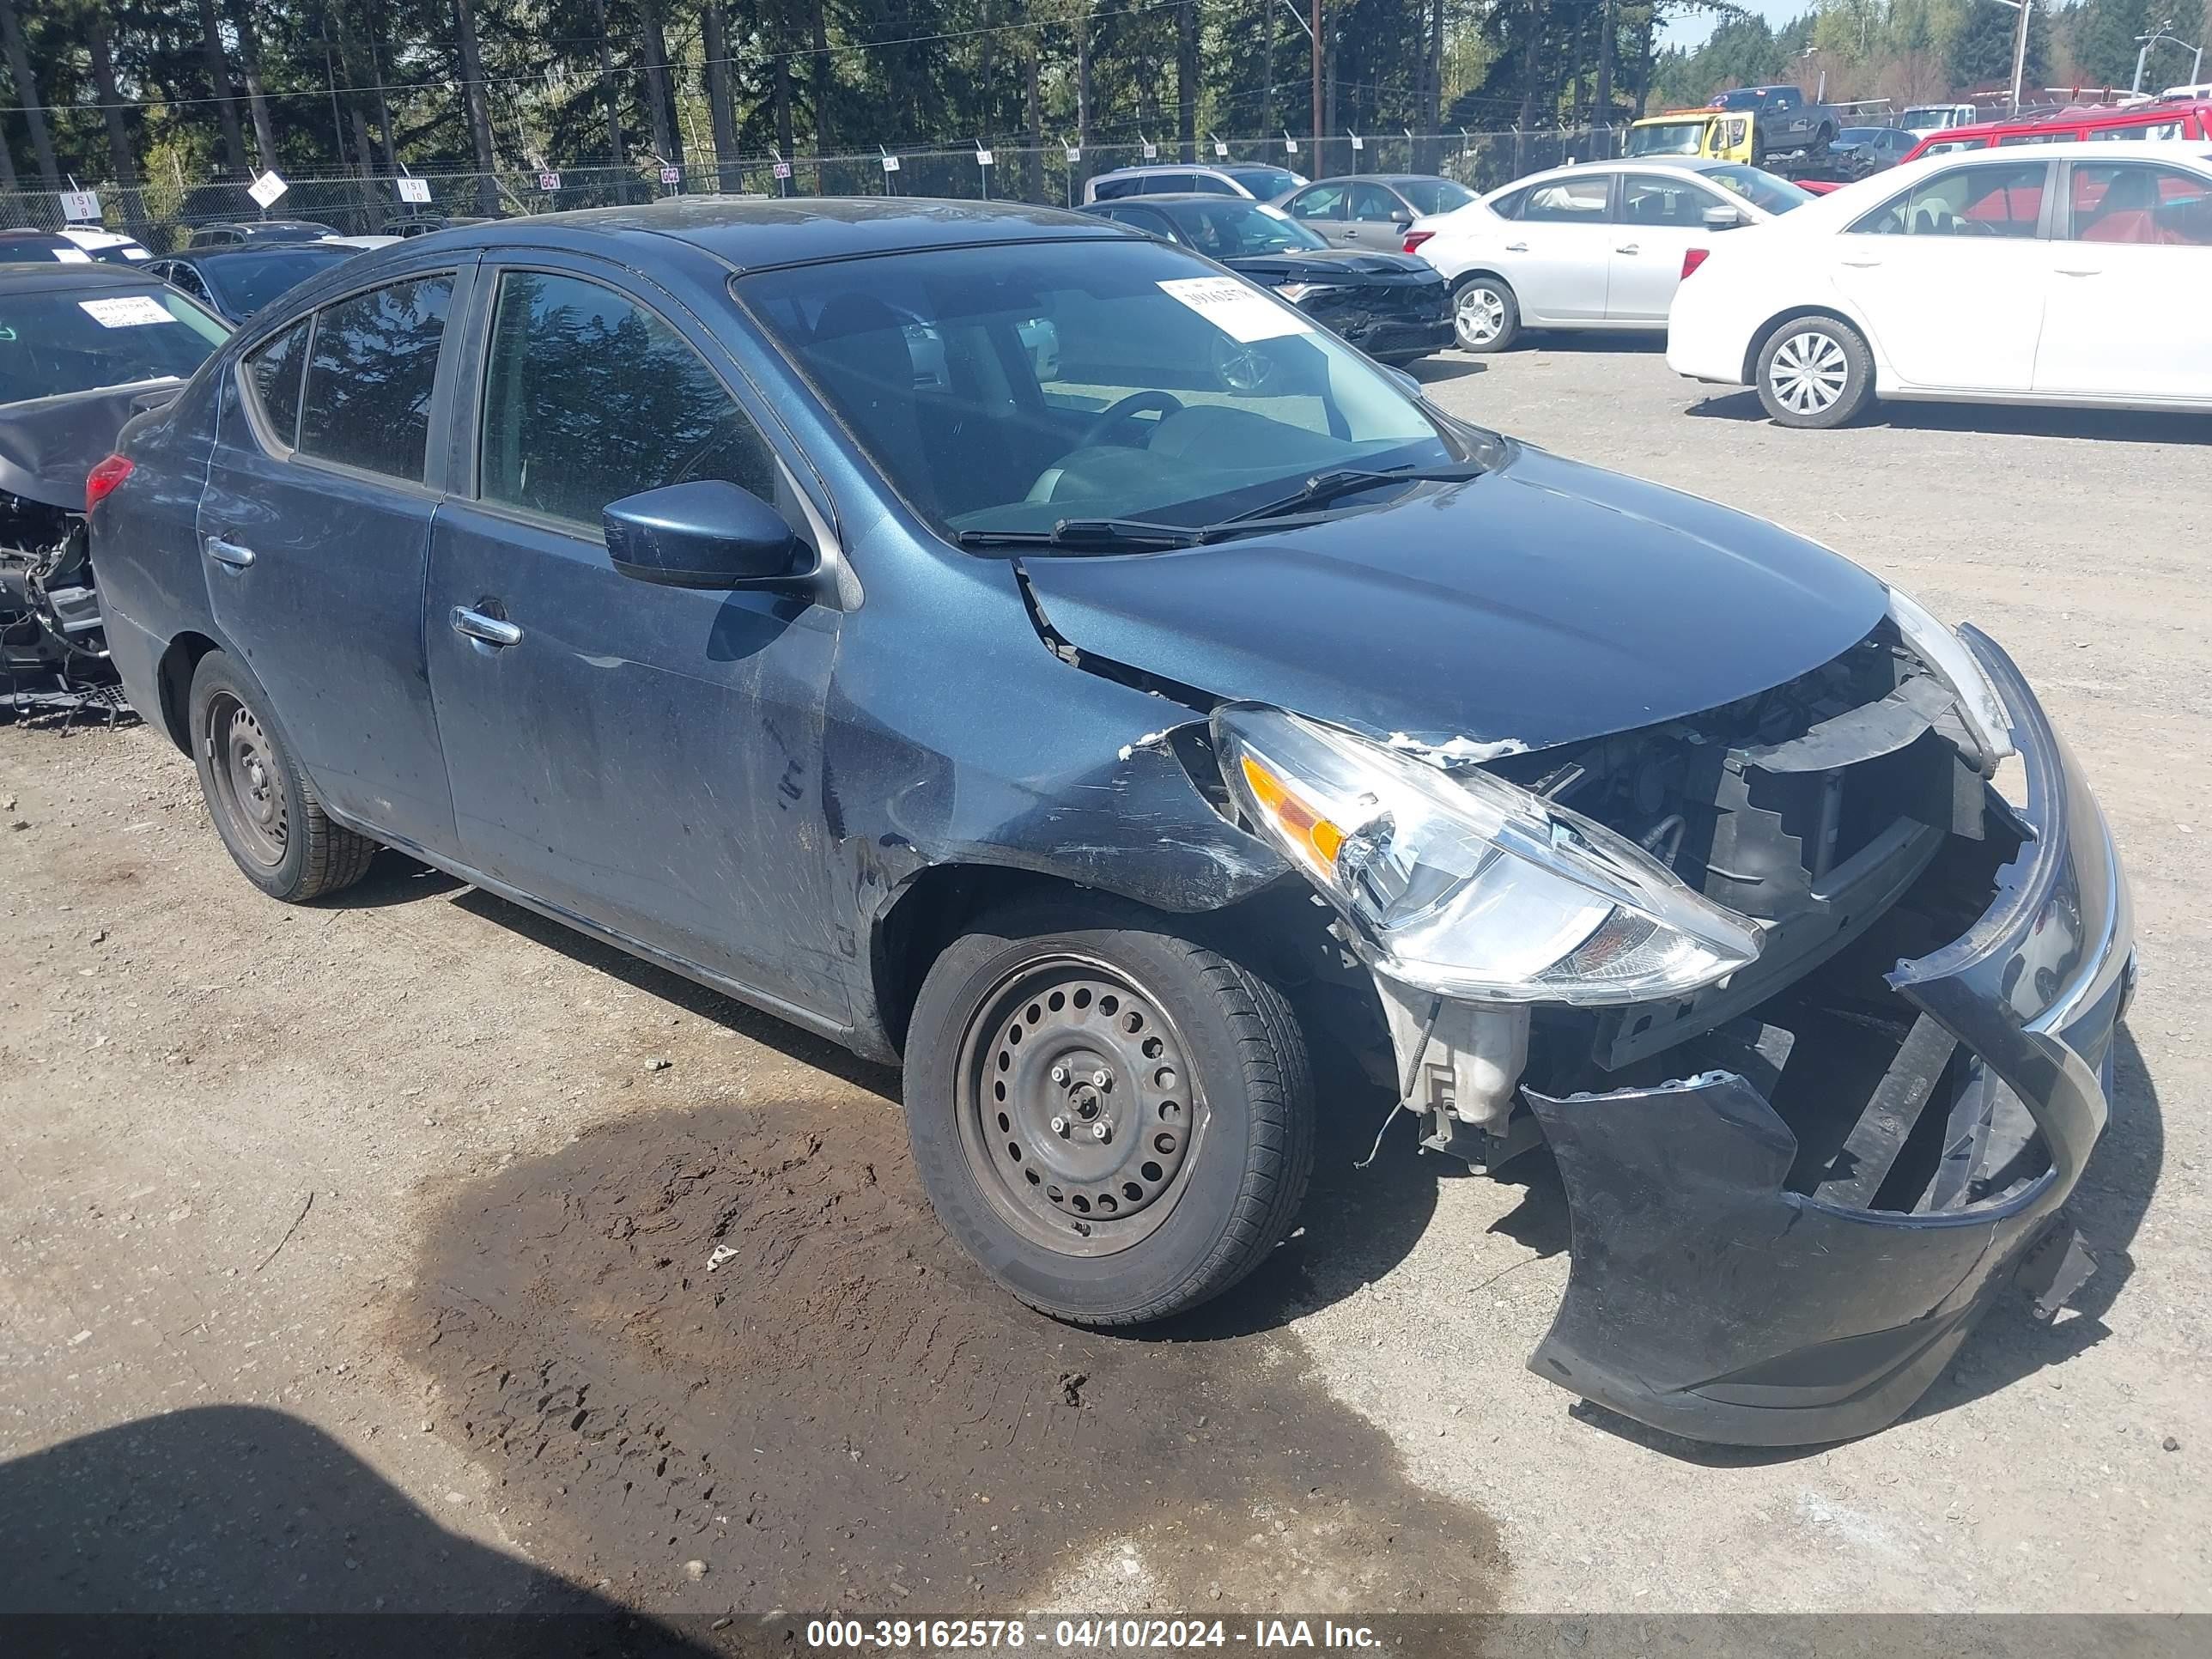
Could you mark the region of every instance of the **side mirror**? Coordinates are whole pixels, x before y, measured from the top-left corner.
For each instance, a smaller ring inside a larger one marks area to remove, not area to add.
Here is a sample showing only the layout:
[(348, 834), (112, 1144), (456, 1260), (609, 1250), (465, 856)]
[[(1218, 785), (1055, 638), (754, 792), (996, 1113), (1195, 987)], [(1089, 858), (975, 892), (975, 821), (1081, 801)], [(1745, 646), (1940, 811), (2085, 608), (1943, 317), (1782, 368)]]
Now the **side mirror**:
[(1401, 207), (1392, 214), (1392, 223), (1402, 229), (1411, 226), (1414, 215)]
[(1723, 230), (1738, 227), (1745, 222), (1745, 217), (1740, 210), (1727, 204), (1717, 204), (1706, 209), (1702, 215), (1702, 222), (1706, 228), (1715, 230)]
[(617, 571), (629, 577), (660, 585), (704, 589), (730, 589), (770, 585), (811, 574), (814, 559), (780, 512), (757, 497), (725, 480), (702, 480), (663, 487), (624, 497), (604, 508), (603, 522), (610, 557)]

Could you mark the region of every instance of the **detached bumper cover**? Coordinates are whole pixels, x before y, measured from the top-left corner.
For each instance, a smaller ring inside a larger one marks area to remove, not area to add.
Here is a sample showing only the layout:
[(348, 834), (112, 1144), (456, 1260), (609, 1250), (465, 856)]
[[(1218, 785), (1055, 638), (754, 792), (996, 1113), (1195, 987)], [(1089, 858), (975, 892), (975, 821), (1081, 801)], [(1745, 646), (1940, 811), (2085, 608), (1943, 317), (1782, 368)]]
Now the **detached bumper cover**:
[[(1960, 939), (1891, 973), (1888, 984), (1974, 1057), (1977, 1085), (2025, 1109), (2050, 1158), (2042, 1175), (1977, 1204), (1966, 1177), (1942, 1175), (1914, 1213), (1844, 1207), (1784, 1189), (1797, 1141), (1767, 1101), (1743, 1075), (1719, 1071), (1658, 1088), (1530, 1100), (1564, 1176), (1572, 1227), (1572, 1273), (1553, 1328), (1529, 1362), (1535, 1373), (1635, 1419), (1686, 1437), (1736, 1444), (1789, 1445), (1846, 1438), (1885, 1426), (1917, 1401), (2023, 1261), (2065, 1227), (2057, 1214), (2107, 1120), (2111, 1038), (2132, 982), (2132, 913), (2107, 825), (2078, 768), (2009, 658), (1982, 634), (1965, 633), (2007, 702), (2027, 777), (2027, 838), (1982, 919)], [(1970, 1152), (1971, 1129), (1954, 1111), (1945, 1145)]]

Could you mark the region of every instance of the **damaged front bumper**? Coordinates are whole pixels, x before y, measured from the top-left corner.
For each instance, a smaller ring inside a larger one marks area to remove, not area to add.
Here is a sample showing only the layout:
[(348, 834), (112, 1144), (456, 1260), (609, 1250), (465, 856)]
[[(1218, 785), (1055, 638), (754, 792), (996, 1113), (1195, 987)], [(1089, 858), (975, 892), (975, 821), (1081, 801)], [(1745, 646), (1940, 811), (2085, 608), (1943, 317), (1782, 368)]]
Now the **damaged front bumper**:
[[(1845, 1175), (1813, 1196), (1790, 1188), (1799, 1140), (1769, 1101), (1759, 1059), (1673, 1083), (1610, 1093), (1526, 1097), (1559, 1163), (1571, 1212), (1573, 1262), (1565, 1300), (1530, 1368), (1563, 1388), (1654, 1426), (1701, 1441), (1763, 1445), (1804, 1444), (1858, 1436), (1891, 1423), (1922, 1395), (1989, 1304), (2031, 1258), (2048, 1301), (2086, 1265), (2059, 1211), (2106, 1121), (2113, 1031), (2133, 986), (2132, 916), (2125, 883), (2105, 819), (2078, 769), (2009, 658), (1982, 634), (1962, 629), (2007, 703), (2027, 778), (2020, 853), (1998, 872), (1996, 900), (1966, 934), (1887, 976), (1916, 1021), (1838, 1157)], [(1932, 1178), (1905, 1207), (1872, 1208), (1882, 1176), (1925, 1111), (1942, 1114)]]

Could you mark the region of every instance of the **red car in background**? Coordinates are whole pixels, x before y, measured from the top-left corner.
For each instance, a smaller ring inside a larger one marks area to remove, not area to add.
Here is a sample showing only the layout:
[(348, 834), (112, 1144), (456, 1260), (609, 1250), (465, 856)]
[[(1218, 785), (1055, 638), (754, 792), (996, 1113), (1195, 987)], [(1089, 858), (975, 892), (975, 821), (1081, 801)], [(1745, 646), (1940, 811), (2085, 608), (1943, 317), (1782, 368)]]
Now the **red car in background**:
[(2184, 102), (2147, 103), (2124, 107), (2100, 106), (2004, 122), (1988, 122), (1931, 133), (1905, 155), (1907, 163), (1929, 155), (1996, 147), (2080, 140), (2212, 140), (2212, 100)]

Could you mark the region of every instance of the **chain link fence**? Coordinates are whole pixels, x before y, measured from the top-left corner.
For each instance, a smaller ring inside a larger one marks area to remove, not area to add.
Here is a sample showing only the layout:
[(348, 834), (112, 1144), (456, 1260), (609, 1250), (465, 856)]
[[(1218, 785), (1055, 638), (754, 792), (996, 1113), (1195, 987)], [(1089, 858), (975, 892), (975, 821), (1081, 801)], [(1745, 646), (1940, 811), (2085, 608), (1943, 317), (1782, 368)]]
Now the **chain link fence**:
[[(1080, 205), (1088, 179), (1123, 167), (1180, 163), (1176, 144), (1091, 144), (1073, 154), (1059, 142), (1041, 146), (996, 142), (985, 165), (975, 146), (895, 152), (893, 167), (880, 151), (780, 161), (766, 155), (722, 166), (710, 161), (663, 167), (597, 165), (484, 172), (429, 170), (411, 175), (430, 191), (427, 205), (402, 203), (394, 178), (355, 174), (290, 177), (287, 191), (265, 213), (247, 195), (248, 179), (145, 180), (127, 190), (110, 181), (86, 186), (98, 195), (102, 217), (82, 226), (130, 234), (159, 253), (183, 248), (198, 226), (267, 216), (317, 221), (343, 234), (395, 234), (429, 219), (507, 217), (586, 208), (641, 204), (666, 196), (720, 194), (761, 197), (889, 196), (1014, 200), (1063, 207)], [(1297, 139), (1294, 151), (1283, 137), (1200, 142), (1194, 164), (1267, 162), (1315, 179), (1354, 173), (1419, 173), (1447, 175), (1481, 192), (1536, 169), (1616, 155), (1626, 129), (1583, 128)], [(69, 224), (59, 194), (23, 191), (0, 195), (0, 223), (56, 231)]]

